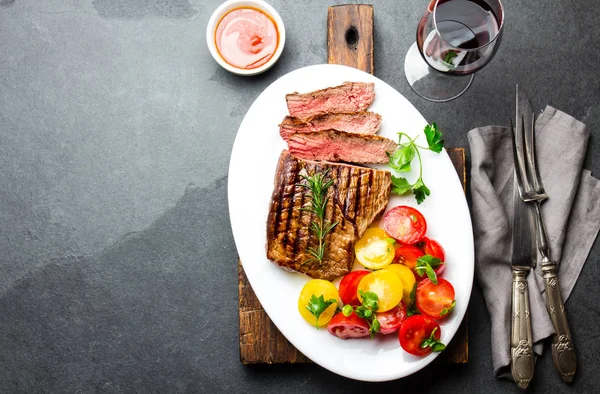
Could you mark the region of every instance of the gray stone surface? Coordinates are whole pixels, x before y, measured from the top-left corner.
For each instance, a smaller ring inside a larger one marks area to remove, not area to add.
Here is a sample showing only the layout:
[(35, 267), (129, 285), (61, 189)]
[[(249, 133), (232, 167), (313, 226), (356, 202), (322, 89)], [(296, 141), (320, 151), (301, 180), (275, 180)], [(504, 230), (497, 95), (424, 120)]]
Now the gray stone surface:
[[(255, 78), (240, 78), (220, 69), (209, 54), (205, 41), (206, 22), (220, 1), (158, 0), (1, 0), (0, 5), (0, 392), (71, 392), (341, 392), (388, 389), (410, 392), (420, 388), (439, 393), (517, 390), (513, 383), (493, 378), (490, 353), (490, 322), (480, 293), (476, 286), (469, 306), (470, 362), (463, 366), (446, 366), (437, 362), (409, 378), (380, 385), (355, 383), (314, 365), (245, 367), (239, 363), (238, 342), (236, 253), (226, 207), (228, 163), (237, 128), (250, 104), (265, 87), (289, 70), (326, 61), (325, 33), (327, 6), (336, 2), (271, 0), (285, 21), (288, 39), (282, 58), (272, 70)], [(518, 82), (529, 92), (536, 109), (550, 104), (586, 122), (593, 133), (585, 166), (600, 176), (600, 98), (598, 9), (587, 2), (522, 2), (507, 0), (506, 30), (497, 57), (476, 76), (473, 86), (462, 98), (446, 104), (429, 104), (412, 93), (403, 76), (403, 60), (426, 2), (375, 1), (375, 74), (401, 92), (431, 121), (436, 121), (445, 131), (448, 146), (466, 146), (466, 131), (485, 124), (506, 124), (513, 107), (514, 84)], [(571, 389), (554, 374), (549, 354), (537, 363), (533, 392), (597, 392), (596, 379), (600, 374), (598, 331), (598, 291), (600, 248), (597, 241), (567, 306), (580, 356), (580, 371)]]

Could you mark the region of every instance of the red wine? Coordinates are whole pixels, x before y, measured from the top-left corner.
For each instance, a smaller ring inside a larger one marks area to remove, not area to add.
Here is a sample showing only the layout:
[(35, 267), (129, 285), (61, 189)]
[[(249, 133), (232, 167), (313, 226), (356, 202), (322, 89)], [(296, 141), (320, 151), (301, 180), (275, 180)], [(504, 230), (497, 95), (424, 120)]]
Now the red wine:
[(493, 56), (499, 40), (499, 31), (502, 24), (502, 11), (498, 2), (481, 0), (438, 0), (434, 12), (428, 11), (422, 19), (417, 30), (417, 44), (424, 59), (432, 68), (448, 74), (461, 75), (472, 73), (483, 67)]

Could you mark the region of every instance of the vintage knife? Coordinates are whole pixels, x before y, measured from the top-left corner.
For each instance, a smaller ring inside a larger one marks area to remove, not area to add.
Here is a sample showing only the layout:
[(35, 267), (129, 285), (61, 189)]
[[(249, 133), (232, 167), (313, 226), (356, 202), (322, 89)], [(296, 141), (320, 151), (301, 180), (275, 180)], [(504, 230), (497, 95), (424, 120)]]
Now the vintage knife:
[(545, 284), (546, 306), (555, 330), (552, 340), (552, 353), (555, 369), (565, 382), (571, 382), (577, 369), (577, 359), (564, 306), (560, 292), (560, 285), (557, 274), (557, 266), (550, 258), (550, 251), (546, 233), (540, 210), (541, 203), (548, 198), (544, 191), (535, 160), (534, 126), (534, 114), (527, 94), (517, 85), (516, 99), (517, 103), (517, 117), (524, 120), (520, 125), (517, 120), (517, 127), (524, 127), (523, 133), (527, 144), (533, 152), (533, 155), (528, 155), (528, 166), (530, 170), (529, 177), (532, 181), (533, 192), (529, 201), (533, 207), (536, 229), (536, 244), (541, 256), (540, 264)]
[(511, 367), (512, 375), (519, 388), (523, 390), (527, 388), (534, 374), (534, 360), (531, 322), (530, 317), (528, 284), (526, 278), (535, 261), (532, 249), (532, 231), (530, 209), (529, 205), (522, 201), (519, 194), (517, 179), (516, 173), (513, 197), (513, 206), (514, 210), (512, 232), (512, 274), (513, 278), (512, 295), (511, 355)]

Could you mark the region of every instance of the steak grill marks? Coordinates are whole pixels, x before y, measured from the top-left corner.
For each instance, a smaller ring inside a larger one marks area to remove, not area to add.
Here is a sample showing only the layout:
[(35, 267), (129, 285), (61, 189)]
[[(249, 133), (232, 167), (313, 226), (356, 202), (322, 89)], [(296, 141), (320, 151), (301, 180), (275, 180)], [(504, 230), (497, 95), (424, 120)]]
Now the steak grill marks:
[[(267, 257), (285, 269), (305, 273), (314, 278), (333, 279), (350, 271), (354, 260), (354, 245), (370, 224), (386, 208), (391, 182), (389, 172), (340, 164), (310, 162), (295, 158), (285, 150), (281, 155), (277, 171), (275, 188), (272, 196), (267, 226)], [(306, 250), (310, 247), (318, 248), (318, 239), (310, 229), (310, 221), (317, 220), (316, 216), (308, 211), (300, 209), (309, 203), (308, 190), (296, 185), (302, 180), (299, 174), (304, 172), (308, 175), (330, 170), (328, 177), (334, 181), (327, 194), (329, 198), (325, 211), (324, 218), (328, 223), (338, 222), (335, 228), (326, 236), (323, 262), (312, 262), (302, 265), (313, 256)]]

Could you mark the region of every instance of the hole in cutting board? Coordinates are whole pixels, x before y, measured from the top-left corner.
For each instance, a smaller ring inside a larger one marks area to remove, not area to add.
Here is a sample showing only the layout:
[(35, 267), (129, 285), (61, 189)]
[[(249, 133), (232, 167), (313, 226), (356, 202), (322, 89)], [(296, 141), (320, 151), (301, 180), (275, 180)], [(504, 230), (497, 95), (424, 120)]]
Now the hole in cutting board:
[(352, 26), (346, 31), (345, 38), (346, 42), (349, 48), (356, 50), (359, 39), (359, 34), (357, 30), (354, 26)]

